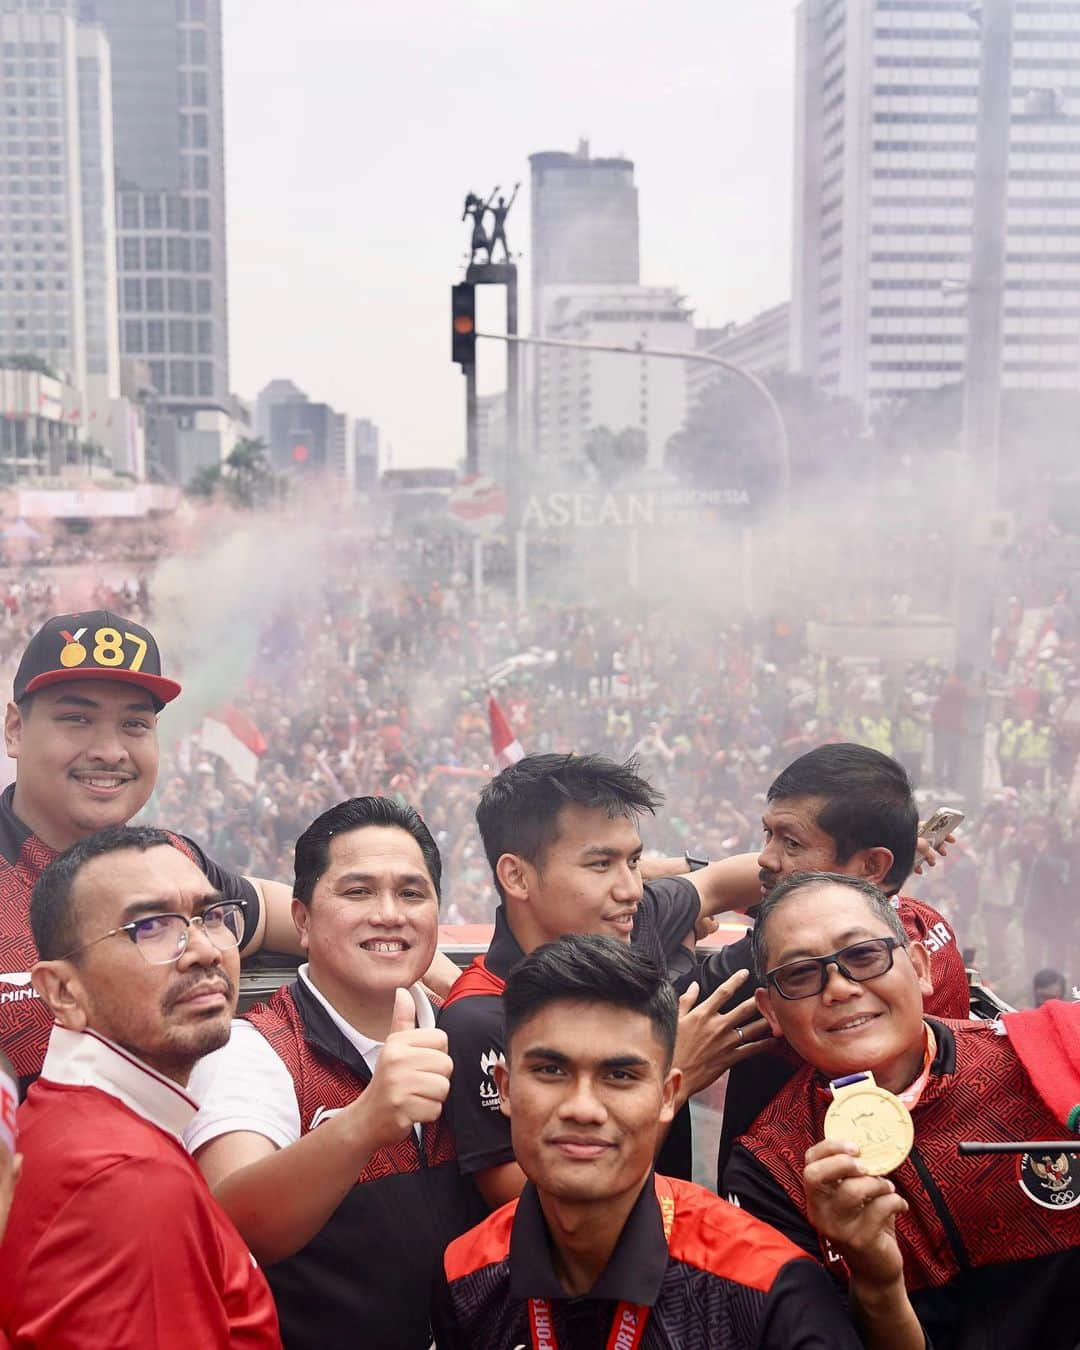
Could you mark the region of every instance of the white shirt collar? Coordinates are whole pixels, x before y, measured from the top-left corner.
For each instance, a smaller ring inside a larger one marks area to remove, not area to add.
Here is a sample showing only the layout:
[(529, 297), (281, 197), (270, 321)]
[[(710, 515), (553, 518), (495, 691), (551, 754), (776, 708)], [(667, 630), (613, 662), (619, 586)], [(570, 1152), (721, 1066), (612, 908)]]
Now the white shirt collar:
[(164, 1131), (179, 1138), (198, 1110), (197, 1104), (180, 1087), (122, 1048), (91, 1030), (75, 1032), (54, 1024), (51, 1032), (41, 1076), (49, 1081), (70, 1086), (96, 1088), (119, 1100), (126, 1106)]
[[(299, 966), (298, 974), (308, 992), (321, 1004), (337, 1028), (365, 1059), (381, 1048), (382, 1043), (366, 1036), (347, 1022), (318, 989), (314, 985), (310, 977), (309, 963)], [(420, 984), (416, 983), (409, 990), (416, 1008), (418, 1029), (432, 1029), (436, 1026), (434, 1011)]]

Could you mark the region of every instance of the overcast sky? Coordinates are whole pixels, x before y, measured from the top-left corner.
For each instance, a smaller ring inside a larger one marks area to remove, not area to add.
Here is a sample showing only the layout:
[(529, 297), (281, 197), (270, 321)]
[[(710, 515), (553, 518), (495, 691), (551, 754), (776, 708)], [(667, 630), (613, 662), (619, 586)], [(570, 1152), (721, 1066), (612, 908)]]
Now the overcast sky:
[(743, 319), (789, 296), (795, 0), (508, 0), (501, 5), (455, 0), (224, 0), (232, 384), (247, 399), (272, 378), (293, 378), (312, 398), (378, 422), (396, 465), (450, 464), (463, 453), (463, 380), (449, 359), (449, 285), (459, 277), (468, 232), (459, 222), (464, 193), (526, 180), (508, 227), (511, 245), (528, 275), (527, 155), (538, 150), (572, 150), (587, 135), (594, 155), (624, 154), (635, 161), (640, 198), (642, 281), (679, 286), (703, 325)]

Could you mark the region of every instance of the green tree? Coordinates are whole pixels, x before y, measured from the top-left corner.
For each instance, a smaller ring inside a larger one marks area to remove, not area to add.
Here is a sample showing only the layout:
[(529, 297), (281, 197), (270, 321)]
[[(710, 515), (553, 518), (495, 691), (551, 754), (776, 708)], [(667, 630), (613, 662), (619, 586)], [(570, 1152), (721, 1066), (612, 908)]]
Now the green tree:
[(46, 376), (55, 379), (59, 378), (56, 373), (41, 357), (34, 354), (24, 353), (13, 353), (0, 358), (0, 368), (28, 371)]
[[(693, 406), (682, 429), (667, 442), (667, 466), (697, 486), (743, 488), (755, 502), (773, 497), (781, 477), (776, 419), (760, 392), (733, 375), (708, 385), (697, 403)], [(861, 413), (852, 401), (827, 395), (806, 376), (787, 373), (769, 374), (764, 381), (780, 407), (789, 439), (792, 486), (832, 475), (852, 476), (867, 468), (872, 449), (864, 437)]]
[(267, 445), (260, 439), (245, 439), (239, 441), (221, 465), (205, 466), (195, 474), (187, 487), (188, 495), (208, 499), (221, 492), (234, 507), (247, 510), (262, 508), (284, 496), (284, 480), (272, 470)]
[(616, 434), (606, 425), (591, 428), (584, 447), (586, 456), (595, 469), (601, 482), (610, 484), (643, 467), (647, 458), (648, 445), (644, 431), (636, 427), (626, 427)]

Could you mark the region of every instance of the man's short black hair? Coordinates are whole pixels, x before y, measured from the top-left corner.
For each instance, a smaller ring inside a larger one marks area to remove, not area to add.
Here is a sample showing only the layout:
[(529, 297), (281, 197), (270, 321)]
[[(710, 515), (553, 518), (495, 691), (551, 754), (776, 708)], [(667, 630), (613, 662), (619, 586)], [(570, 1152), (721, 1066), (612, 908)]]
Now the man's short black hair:
[(144, 851), (161, 846), (176, 847), (173, 838), (163, 830), (142, 826), (113, 826), (75, 843), (52, 860), (40, 875), (33, 889), (30, 902), (30, 926), (39, 958), (43, 960), (60, 959), (79, 945), (79, 929), (72, 898), (73, 884), (80, 870), (91, 861), (115, 852), (130, 850)]
[(414, 838), (420, 848), (438, 899), (441, 895), (442, 860), (437, 844), (420, 815), (413, 807), (390, 798), (375, 796), (366, 796), (344, 800), (318, 816), (296, 840), (294, 858), (294, 897), (309, 905), (318, 881), (328, 868), (330, 844), (332, 837), (368, 827), (394, 827), (402, 829)]
[(847, 874), (820, 872), (802, 872), (793, 874), (782, 881), (765, 896), (755, 912), (755, 923), (750, 933), (752, 971), (760, 983), (764, 983), (769, 968), (766, 929), (771, 918), (780, 907), (794, 895), (832, 885), (840, 886), (858, 893), (864, 897), (873, 915), (886, 925), (902, 946), (907, 947), (910, 941), (897, 910), (886, 894), (871, 882)]
[(511, 970), (502, 998), (507, 1047), (519, 1026), (553, 1003), (571, 1002), (609, 1006), (648, 1016), (665, 1052), (665, 1070), (670, 1066), (674, 1050), (678, 1018), (678, 1002), (672, 985), (655, 961), (628, 945), (601, 935), (568, 935), (534, 949)]
[(893, 864), (881, 884), (889, 894), (896, 892), (911, 872), (914, 863), (918, 825), (918, 815), (908, 774), (897, 761), (870, 747), (851, 743), (821, 745), (798, 758), (781, 772), (767, 791), (768, 802), (813, 796), (824, 800), (815, 822), (833, 841), (838, 863), (845, 863), (862, 848), (885, 847), (893, 854)]
[(643, 813), (653, 814), (664, 797), (637, 773), (638, 763), (632, 758), (622, 764), (600, 755), (540, 754), (526, 757), (501, 772), (483, 789), (476, 811), (476, 819), (497, 890), (503, 895), (496, 873), (497, 860), (505, 854), (515, 855), (541, 867), (546, 852), (559, 836), (558, 813), (568, 805), (602, 810), (611, 818), (622, 816), (635, 820)]

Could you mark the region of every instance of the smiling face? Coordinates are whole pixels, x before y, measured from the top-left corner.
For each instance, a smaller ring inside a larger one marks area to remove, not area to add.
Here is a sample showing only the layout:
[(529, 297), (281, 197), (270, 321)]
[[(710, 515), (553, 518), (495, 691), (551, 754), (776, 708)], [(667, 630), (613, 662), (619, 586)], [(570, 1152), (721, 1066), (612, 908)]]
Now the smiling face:
[(639, 865), (643, 846), (634, 820), (624, 816), (609, 817), (603, 809), (569, 805), (559, 811), (557, 837), (534, 863), (514, 858), (512, 879), (501, 865), (513, 855), (500, 859), (500, 880), (508, 897), (525, 903), (528, 920), (527, 948), (570, 934), (598, 934), (629, 942), (636, 912), (644, 891)]
[(667, 1066), (665, 1050), (648, 1016), (601, 1003), (553, 1002), (517, 1027), (508, 1047), (508, 1065), (495, 1068), (504, 1113), (510, 1117), (515, 1157), (536, 1188), (565, 1202), (590, 1203), (612, 1201), (638, 1188), (652, 1166), (660, 1127), (672, 1120), (679, 1073)]
[[(846, 979), (835, 966), (828, 967), (828, 981), (822, 993), (792, 1001), (767, 985), (756, 992), (757, 1005), (776, 1035), (783, 1035), (798, 1054), (830, 1079), (863, 1070), (873, 1071), (878, 1084), (897, 1092), (908, 1085), (918, 1070), (923, 1052), (922, 999), (932, 991), (927, 954), (918, 943), (894, 952), (892, 969), (863, 983)], [(768, 970), (806, 956), (826, 956), (866, 938), (895, 936), (887, 923), (876, 915), (865, 897), (843, 885), (823, 883), (799, 891), (784, 900), (769, 918), (766, 933)]]
[(316, 883), (310, 904), (294, 901), (293, 910), (302, 946), (308, 954), (313, 980), (334, 1004), (350, 1005), (358, 991), (390, 994), (419, 980), (434, 959), (438, 932), (438, 903), (435, 887), (418, 843), (403, 827), (371, 825), (336, 835), (330, 840), (328, 866)]
[[(72, 1030), (92, 1029), (175, 1081), (185, 1084), (195, 1061), (226, 1043), (235, 1007), (239, 972), (239, 949), (220, 950), (197, 925), (191, 930), (187, 948), (176, 962), (151, 965), (125, 931), (96, 942), (102, 935), (137, 919), (164, 912), (195, 916), (220, 898), (193, 862), (170, 845), (143, 850), (122, 849), (86, 862), (76, 877), (71, 890), (78, 946), (89, 944), (72, 959), (43, 962), (35, 970), (35, 985), (47, 998), (60, 1023)], [(41, 971), (52, 972), (43, 986)]]
[(18, 761), (14, 805), (16, 815), (53, 849), (60, 850), (108, 826), (125, 824), (143, 807), (154, 789), (159, 761), (155, 706), (149, 695), (137, 686), (119, 681), (90, 680), (52, 685), (37, 692), (27, 706), (9, 703), (5, 723), (7, 754)]

